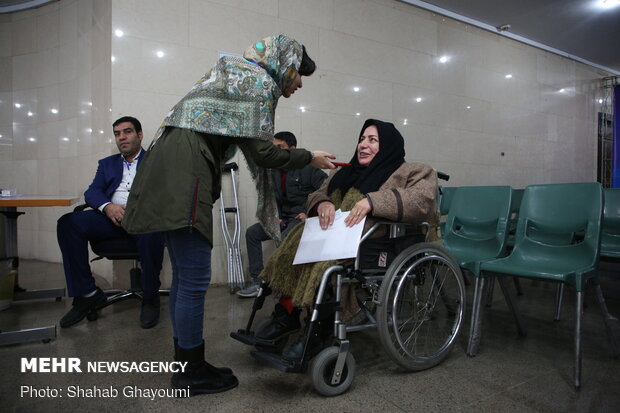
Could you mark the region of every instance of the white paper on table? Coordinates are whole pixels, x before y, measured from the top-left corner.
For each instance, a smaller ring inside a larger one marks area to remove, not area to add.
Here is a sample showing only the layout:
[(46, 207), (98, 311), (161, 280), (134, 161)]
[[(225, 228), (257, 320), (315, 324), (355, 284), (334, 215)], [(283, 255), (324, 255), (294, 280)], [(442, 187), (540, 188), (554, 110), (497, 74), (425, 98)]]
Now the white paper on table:
[(340, 209), (336, 211), (333, 225), (324, 230), (320, 227), (318, 216), (306, 219), (305, 224), (300, 243), (292, 265), (330, 260), (350, 258), (356, 257), (366, 217), (359, 223), (352, 227), (346, 227), (344, 222), (345, 218), (349, 215), (350, 211), (342, 212)]

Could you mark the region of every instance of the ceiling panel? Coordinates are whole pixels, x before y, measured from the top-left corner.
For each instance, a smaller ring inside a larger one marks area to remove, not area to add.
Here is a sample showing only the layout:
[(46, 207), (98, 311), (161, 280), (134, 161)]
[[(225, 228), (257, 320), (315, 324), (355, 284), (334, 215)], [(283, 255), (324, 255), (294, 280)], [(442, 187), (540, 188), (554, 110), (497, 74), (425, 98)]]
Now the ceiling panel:
[(508, 32), (534, 41), (612, 70), (620, 75), (620, 0), (607, 0), (607, 5), (617, 4), (616, 6), (605, 9), (601, 7), (602, 0), (439, 0), (413, 1), (402, 0), (408, 3), (422, 5), (426, 3), (489, 25), (495, 27), (507, 24), (511, 26)]

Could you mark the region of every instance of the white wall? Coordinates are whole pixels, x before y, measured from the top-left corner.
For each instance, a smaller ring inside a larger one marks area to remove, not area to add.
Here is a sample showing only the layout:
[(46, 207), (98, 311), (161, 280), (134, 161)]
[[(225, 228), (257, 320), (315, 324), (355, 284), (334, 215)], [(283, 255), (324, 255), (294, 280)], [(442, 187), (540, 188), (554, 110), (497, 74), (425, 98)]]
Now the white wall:
[[(36, 192), (42, 189), (32, 183), (46, 179), (62, 193), (67, 184), (81, 194), (94, 173), (95, 158), (110, 152), (108, 122), (122, 115), (132, 114), (142, 120), (147, 145), (165, 114), (216, 60), (218, 51), (240, 54), (249, 44), (262, 37), (285, 32), (304, 43), (319, 69), (291, 99), (281, 99), (277, 110), (276, 129), (293, 131), (304, 148), (330, 150), (342, 160), (350, 159), (362, 121), (370, 116), (395, 123), (406, 139), (408, 160), (425, 162), (452, 175), (449, 185), (506, 184), (521, 188), (529, 184), (595, 180), (596, 174), (596, 100), (600, 95), (599, 79), (610, 74), (394, 0), (111, 0), (111, 27), (88, 26), (80, 17), (78, 24), (111, 37), (112, 54), (110, 95), (112, 111), (102, 127), (104, 135), (93, 135), (93, 144), (103, 148), (76, 156), (78, 174), (73, 163), (45, 158), (45, 152), (14, 139), (9, 149), (0, 149), (3, 175), (18, 165), (25, 171), (10, 180)], [(54, 42), (40, 50), (20, 46), (25, 40), (6, 42), (5, 33), (14, 34), (19, 14), (0, 17), (0, 55), (10, 58), (15, 71), (17, 57), (56, 48)], [(240, 172), (242, 228), (253, 223), (256, 194), (245, 167)], [(14, 98), (15, 90), (30, 89), (13, 80), (10, 87), (0, 80), (2, 107), (0, 130), (10, 130), (25, 121), (4, 111)], [(216, 225), (213, 258), (214, 282), (225, 281), (224, 252), (220, 229)], [(31, 29), (45, 27), (40, 15), (47, 9), (62, 16), (63, 10), (84, 2), (65, 0), (30, 12)], [(32, 239), (49, 230), (60, 212), (49, 210), (39, 219), (41, 226), (22, 220)], [(39, 258), (59, 260), (52, 240), (30, 253)], [(41, 133), (58, 133), (50, 118), (48, 124), (37, 124)], [(43, 171), (56, 161), (59, 170), (51, 175)], [(0, 70), (7, 71), (6, 57), (1, 57)], [(445, 54), (451, 59), (445, 64), (437, 60)], [(113, 36), (116, 29), (124, 31), (123, 37)], [(155, 56), (158, 49), (166, 53), (162, 59)], [(85, 4), (97, 5), (101, 2), (85, 0)], [(38, 44), (36, 35), (29, 44)], [(45, 70), (40, 80), (48, 79)]]
[[(394, 0), (263, 0), (259, 1), (191, 0), (112, 0), (112, 26), (124, 30), (123, 38), (113, 38), (112, 98), (114, 115), (133, 112), (145, 122), (145, 135), (150, 138), (167, 112), (215, 61), (218, 51), (240, 53), (257, 38), (284, 32), (304, 43), (319, 69), (291, 99), (281, 99), (277, 111), (276, 129), (294, 131), (303, 147), (330, 150), (346, 161), (352, 156), (357, 135), (364, 119), (372, 117), (395, 122), (407, 141), (407, 159), (425, 162), (452, 175), (450, 185), (507, 184), (520, 188), (529, 184), (595, 180), (596, 163), (596, 99), (600, 94), (597, 81), (607, 73)], [(241, 171), (242, 228), (254, 222), (256, 195), (246, 169)], [(213, 253), (214, 280), (224, 281), (226, 272), (220, 228), (215, 227), (216, 245)], [(437, 59), (443, 55), (451, 57), (444, 65)], [(164, 51), (166, 57), (156, 58), (156, 50)]]
[[(56, 3), (22, 12), (0, 15), (0, 135), (0, 188), (14, 188), (21, 194), (81, 196), (94, 176), (98, 159), (111, 154), (115, 147), (108, 142), (111, 132), (110, 116), (111, 88), (110, 39), (111, 15), (111, 2), (107, 0), (62, 0)], [(18, 219), (19, 252), (21, 257), (60, 262), (60, 253), (56, 238), (56, 220), (72, 208), (23, 208), (26, 214)], [(111, 265), (102, 263), (95, 268), (110, 273)]]

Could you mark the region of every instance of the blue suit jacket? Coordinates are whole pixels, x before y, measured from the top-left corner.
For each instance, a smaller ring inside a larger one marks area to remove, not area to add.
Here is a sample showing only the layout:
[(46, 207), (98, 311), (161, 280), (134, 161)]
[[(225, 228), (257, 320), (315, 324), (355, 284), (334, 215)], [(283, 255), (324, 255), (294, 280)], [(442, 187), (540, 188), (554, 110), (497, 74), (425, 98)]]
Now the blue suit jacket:
[[(85, 202), (95, 210), (105, 203), (111, 202), (111, 197), (121, 183), (124, 164), (124, 159), (120, 153), (99, 160), (95, 178), (84, 194)], [(145, 154), (144, 150), (142, 150), (137, 158), (139, 167), (140, 164), (139, 159)]]

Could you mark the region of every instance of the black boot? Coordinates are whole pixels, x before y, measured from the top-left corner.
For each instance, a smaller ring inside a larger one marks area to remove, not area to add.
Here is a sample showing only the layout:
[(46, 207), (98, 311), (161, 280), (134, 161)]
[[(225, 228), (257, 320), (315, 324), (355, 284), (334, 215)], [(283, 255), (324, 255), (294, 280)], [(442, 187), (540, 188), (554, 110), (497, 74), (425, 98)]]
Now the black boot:
[(223, 374), (216, 369), (204, 360), (204, 343), (196, 347), (189, 349), (184, 349), (178, 346), (176, 350), (178, 361), (187, 362), (184, 373), (174, 374), (171, 380), (171, 386), (176, 389), (188, 389), (191, 396), (198, 394), (209, 394), (223, 392), (232, 389), (238, 385), (238, 380), (233, 374)]
[[(205, 363), (213, 369), (218, 371), (220, 373), (226, 375), (233, 375), (233, 371), (229, 368), (225, 367), (216, 367), (205, 361)], [(174, 346), (174, 359), (175, 361), (179, 361), (179, 357), (178, 353), (179, 349), (178, 344), (178, 338), (174, 337), (173, 336)], [(204, 343), (203, 341), (203, 345), (204, 347)], [(179, 373), (174, 373), (177, 374)]]
[(255, 335), (257, 342), (274, 342), (298, 330), (301, 326), (299, 319), (301, 309), (297, 308), (293, 309), (293, 312), (289, 314), (285, 307), (279, 303), (277, 303), (271, 317), (271, 322), (263, 327), (260, 331), (257, 331)]

